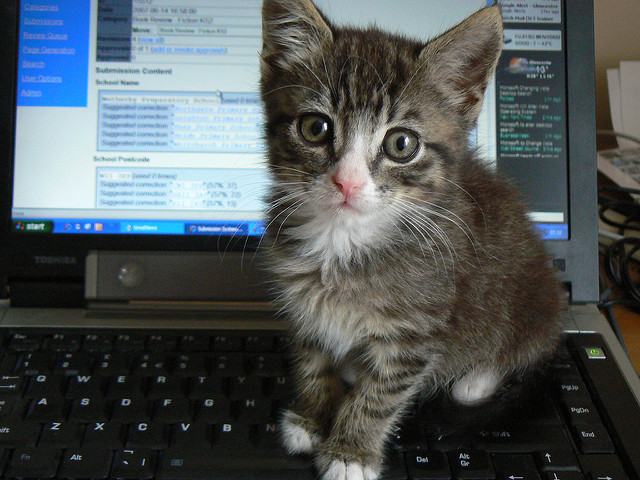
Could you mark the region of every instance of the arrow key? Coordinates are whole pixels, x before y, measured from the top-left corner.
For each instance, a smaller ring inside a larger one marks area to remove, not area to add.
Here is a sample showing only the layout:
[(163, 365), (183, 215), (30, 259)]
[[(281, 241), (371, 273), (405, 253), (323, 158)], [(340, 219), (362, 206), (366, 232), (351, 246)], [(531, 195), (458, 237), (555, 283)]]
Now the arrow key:
[(585, 480), (584, 476), (581, 472), (577, 471), (548, 471), (544, 473), (545, 480)]
[(568, 450), (552, 449), (547, 449), (547, 450), (536, 452), (535, 459), (540, 470), (545, 471), (578, 470), (580, 470), (578, 461), (574, 453)]
[(501, 473), (501, 477), (505, 480), (540, 480), (533, 457), (531, 455), (523, 454), (497, 454), (493, 456), (493, 461), (497, 471)]
[(585, 472), (588, 473), (588, 477), (592, 480), (628, 480), (628, 477), (620, 461), (616, 455), (586, 455), (581, 457), (581, 462)]

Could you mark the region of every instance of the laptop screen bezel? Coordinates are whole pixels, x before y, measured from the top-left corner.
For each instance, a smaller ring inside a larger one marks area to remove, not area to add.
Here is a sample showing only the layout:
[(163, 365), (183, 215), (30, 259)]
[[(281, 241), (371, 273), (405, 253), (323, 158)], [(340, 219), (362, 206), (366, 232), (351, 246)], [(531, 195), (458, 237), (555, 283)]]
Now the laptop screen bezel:
[[(2, 212), (2, 229), (0, 237), (3, 246), (2, 279), (19, 278), (23, 281), (60, 278), (82, 282), (85, 258), (88, 252), (97, 250), (194, 251), (217, 253), (220, 249), (229, 251), (254, 250), (260, 241), (259, 237), (231, 237), (168, 235), (125, 235), (57, 234), (35, 235), (14, 234), (11, 227), (12, 172), (15, 113), (15, 96), (17, 61), (18, 0), (8, 0), (0, 9), (0, 23), (4, 32), (0, 39), (3, 54), (0, 58), (0, 81), (3, 86), (0, 96), (0, 146), (3, 159), (0, 165), (0, 179), (8, 188), (3, 189), (0, 204)], [(593, 6), (591, 1), (577, 0), (563, 0), (563, 8), (566, 30), (567, 93), (568, 169), (569, 194), (570, 240), (545, 241), (550, 255), (564, 269), (558, 274), (570, 287), (571, 300), (575, 302), (592, 302), (598, 299), (597, 260), (595, 117), (595, 95), (593, 29)]]

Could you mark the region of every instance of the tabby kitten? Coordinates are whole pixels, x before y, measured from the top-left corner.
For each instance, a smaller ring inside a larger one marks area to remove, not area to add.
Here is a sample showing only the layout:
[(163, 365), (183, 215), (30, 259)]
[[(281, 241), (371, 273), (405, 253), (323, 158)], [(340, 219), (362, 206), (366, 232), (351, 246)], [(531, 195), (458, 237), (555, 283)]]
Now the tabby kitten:
[(261, 92), (266, 114), (265, 128), (272, 185), (265, 247), (281, 305), (291, 324), (298, 398), (294, 409), (284, 413), (282, 427), (284, 442), (291, 453), (314, 453), (318, 469), (325, 479), (375, 479), (381, 472), (386, 438), (416, 393), (448, 387), (454, 400), (471, 405), (490, 399), (508, 377), (528, 371), (548, 357), (559, 342), (562, 292), (547, 263), (543, 248), (513, 188), (474, 156), (466, 141), (479, 113), (485, 90), (501, 53), (502, 27), (499, 7), (487, 7), (427, 44), (371, 29), (337, 28), (308, 0), (264, 0)]

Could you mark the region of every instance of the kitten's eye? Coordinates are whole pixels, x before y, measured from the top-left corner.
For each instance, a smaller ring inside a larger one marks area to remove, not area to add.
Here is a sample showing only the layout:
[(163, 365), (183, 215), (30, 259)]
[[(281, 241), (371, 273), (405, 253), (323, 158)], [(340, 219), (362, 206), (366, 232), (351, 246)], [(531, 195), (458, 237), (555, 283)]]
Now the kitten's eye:
[(317, 145), (324, 144), (330, 140), (332, 133), (332, 128), (331, 121), (323, 115), (317, 114), (306, 114), (301, 117), (298, 125), (299, 131), (304, 140), (312, 144)]
[(383, 152), (394, 161), (401, 163), (407, 162), (411, 160), (418, 150), (420, 143), (417, 135), (410, 130), (402, 129), (392, 129), (387, 133), (383, 143)]

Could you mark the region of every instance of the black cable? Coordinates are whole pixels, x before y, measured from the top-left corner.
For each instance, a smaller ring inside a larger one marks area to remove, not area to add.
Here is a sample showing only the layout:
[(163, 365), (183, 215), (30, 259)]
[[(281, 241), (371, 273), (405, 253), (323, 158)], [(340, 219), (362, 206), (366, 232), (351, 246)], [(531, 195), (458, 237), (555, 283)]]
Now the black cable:
[[(603, 289), (598, 307), (606, 316), (614, 332), (625, 350), (627, 350), (621, 331), (612, 307), (621, 305), (634, 310), (640, 313), (640, 289), (638, 283), (633, 280), (631, 273), (631, 266), (634, 261), (633, 255), (640, 251), (640, 237), (625, 237), (612, 243), (604, 252), (603, 265), (605, 274), (609, 280), (609, 286)], [(619, 291), (623, 293), (623, 298), (610, 298), (615, 291)]]

